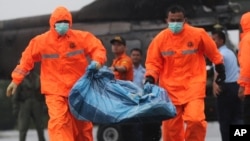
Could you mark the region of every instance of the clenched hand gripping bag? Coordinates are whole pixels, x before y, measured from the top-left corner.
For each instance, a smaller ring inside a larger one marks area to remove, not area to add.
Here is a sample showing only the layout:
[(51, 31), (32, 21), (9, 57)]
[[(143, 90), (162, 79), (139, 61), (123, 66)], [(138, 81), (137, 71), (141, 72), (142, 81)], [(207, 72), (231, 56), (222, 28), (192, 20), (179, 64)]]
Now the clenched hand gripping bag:
[(142, 88), (137, 87), (134, 83), (130, 81), (116, 80), (113, 73), (105, 66), (98, 71), (89, 69), (88, 68), (84, 76), (81, 77), (75, 84), (71, 90), (69, 96), (69, 104), (71, 113), (79, 120), (84, 120), (91, 121), (95, 123), (106, 124), (116, 123), (135, 122), (145, 122), (160, 121), (172, 118), (176, 115), (176, 110), (170, 99), (169, 99), (166, 91), (156, 85), (150, 84), (150, 90), (145, 93)]

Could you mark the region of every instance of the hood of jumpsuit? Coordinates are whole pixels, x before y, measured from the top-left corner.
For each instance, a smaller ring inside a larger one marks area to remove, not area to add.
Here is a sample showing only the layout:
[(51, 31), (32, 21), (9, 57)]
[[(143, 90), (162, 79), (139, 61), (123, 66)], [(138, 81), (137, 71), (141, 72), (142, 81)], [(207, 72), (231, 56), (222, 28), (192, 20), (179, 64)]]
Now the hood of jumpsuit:
[(240, 25), (241, 27), (242, 33), (240, 33), (240, 39), (242, 39), (246, 33), (250, 32), (250, 12), (246, 12), (248, 13), (243, 14), (240, 21)]
[(55, 28), (55, 23), (59, 21), (65, 20), (69, 21), (69, 28), (73, 27), (72, 26), (72, 16), (68, 9), (62, 6), (60, 6), (56, 8), (51, 15), (49, 23), (50, 25), (50, 29), (52, 32), (57, 34)]

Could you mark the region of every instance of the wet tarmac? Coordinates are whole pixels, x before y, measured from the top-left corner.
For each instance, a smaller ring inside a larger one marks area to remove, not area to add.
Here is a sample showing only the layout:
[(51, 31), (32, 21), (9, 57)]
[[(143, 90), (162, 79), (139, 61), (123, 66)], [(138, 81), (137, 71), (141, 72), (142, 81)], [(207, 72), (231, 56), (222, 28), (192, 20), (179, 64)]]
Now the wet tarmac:
[[(208, 125), (206, 139), (205, 141), (219, 141), (221, 140), (220, 137), (219, 127), (218, 122), (209, 122)], [(6, 131), (0, 131), (0, 141), (18, 141), (18, 131), (16, 130), (10, 130)], [(27, 138), (26, 141), (38, 141), (37, 137), (36, 130), (32, 129), (30, 129), (27, 134)], [(96, 137), (97, 129), (99, 128), (95, 127), (94, 128), (93, 133), (94, 137), (94, 141), (97, 141)], [(48, 133), (46, 128), (45, 133), (46, 141), (49, 141), (48, 137)]]

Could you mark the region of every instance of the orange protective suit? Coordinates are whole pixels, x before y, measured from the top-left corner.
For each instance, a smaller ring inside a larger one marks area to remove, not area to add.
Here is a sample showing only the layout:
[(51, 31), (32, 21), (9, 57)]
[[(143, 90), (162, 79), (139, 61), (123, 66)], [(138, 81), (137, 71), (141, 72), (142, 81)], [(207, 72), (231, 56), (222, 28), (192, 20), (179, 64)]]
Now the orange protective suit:
[(112, 65), (111, 65), (112, 67), (119, 66), (124, 66), (126, 68), (126, 72), (122, 73), (120, 72), (114, 71), (115, 78), (121, 80), (128, 80), (133, 81), (133, 64), (131, 58), (124, 53), (122, 55), (117, 58), (114, 59)]
[[(183, 29), (180, 33), (174, 34), (168, 29), (161, 31), (152, 41), (148, 49), (146, 61), (146, 76), (152, 76), (155, 80), (159, 80), (159, 86), (160, 86), (166, 89), (172, 101), (175, 105), (177, 109), (177, 116), (174, 118), (169, 120), (163, 121), (163, 141), (204, 141), (206, 130), (206, 124), (204, 110), (204, 103), (206, 80), (206, 64), (204, 56), (205, 55), (215, 64), (219, 64), (223, 63), (223, 59), (211, 37), (202, 29), (193, 27), (187, 24), (183, 24)], [(184, 122), (188, 124), (185, 132), (183, 126)]]
[(44, 95), (45, 93), (46, 103), (48, 107), (49, 117), (50, 117), (48, 126), (50, 141), (81, 141), (79, 140), (89, 141), (93, 141), (92, 132), (92, 123), (89, 122), (79, 121), (72, 116), (69, 110), (68, 99), (69, 91), (77, 80), (83, 75), (88, 64), (87, 57), (88, 55), (93, 60), (102, 64), (104, 64), (106, 60), (106, 51), (99, 39), (98, 39), (93, 35), (91, 33), (77, 30), (69, 29), (65, 36), (59, 36), (54, 27), (54, 26), (57, 21), (68, 20), (71, 28), (72, 24), (72, 18), (70, 13), (65, 7), (57, 7), (50, 17), (50, 30), (33, 38), (22, 54), (22, 57), (19, 64), (12, 73), (13, 83), (19, 84), (25, 76), (34, 66), (34, 62), (41, 62), (41, 90)]
[(250, 12), (246, 12), (248, 13), (243, 14), (240, 22), (243, 33), (241, 35), (241, 40), (239, 46), (238, 58), (240, 66), (240, 73), (238, 81), (239, 85), (245, 88), (244, 94), (246, 95), (250, 95), (250, 61), (249, 63), (250, 57)]

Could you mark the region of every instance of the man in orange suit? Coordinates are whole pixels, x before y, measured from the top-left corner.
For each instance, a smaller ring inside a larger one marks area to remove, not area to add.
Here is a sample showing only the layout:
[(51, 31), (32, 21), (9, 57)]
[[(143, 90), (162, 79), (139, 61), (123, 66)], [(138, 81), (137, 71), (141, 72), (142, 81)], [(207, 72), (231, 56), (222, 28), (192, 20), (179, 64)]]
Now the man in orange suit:
[[(150, 44), (147, 52), (147, 56), (145, 66), (146, 66), (145, 83), (144, 88), (147, 89), (147, 83), (154, 83), (159, 82), (159, 86), (166, 89), (172, 101), (176, 107), (177, 113), (177, 117), (162, 122), (162, 132), (164, 141), (204, 141), (205, 139), (207, 124), (205, 120), (204, 103), (206, 84), (206, 64), (204, 56), (205, 55), (214, 63), (218, 74), (216, 81), (220, 85), (225, 79), (225, 72), (222, 55), (219, 52), (214, 42), (204, 29), (190, 26), (186, 21), (185, 13), (183, 8), (177, 5), (170, 7), (169, 8), (166, 14), (166, 21), (168, 25), (168, 28), (161, 31), (153, 40)], [(184, 123), (186, 123), (186, 127), (184, 129)]]
[(48, 108), (49, 118), (48, 129), (50, 141), (93, 141), (92, 130), (92, 122), (80, 121), (73, 117), (69, 109), (68, 100), (69, 92), (76, 81), (84, 74), (88, 64), (87, 56), (91, 56), (92, 61), (89, 66), (91, 69), (98, 69), (106, 62), (106, 51), (99, 39), (92, 34), (88, 32), (71, 29), (72, 25), (72, 17), (70, 12), (64, 7), (57, 7), (51, 15), (49, 23), (50, 23), (50, 30), (33, 38), (27, 47), (23, 52), (20, 62), (16, 67), (12, 73), (12, 80), (7, 89), (7, 96), (14, 94), (17, 87), (33, 67), (35, 62), (41, 62), (41, 72), (40, 76), (41, 80), (41, 92), (45, 95), (46, 103)]
[(250, 12), (248, 12), (242, 15), (240, 23), (242, 31), (240, 38), (241, 38), (240, 42), (239, 47), (238, 57), (240, 66), (240, 74), (238, 79), (238, 83), (240, 86), (239, 93), (239, 97), (242, 99), (244, 99), (243, 103), (244, 111), (243, 116), (245, 124), (250, 124), (250, 60), (249, 62), (250, 58)]

